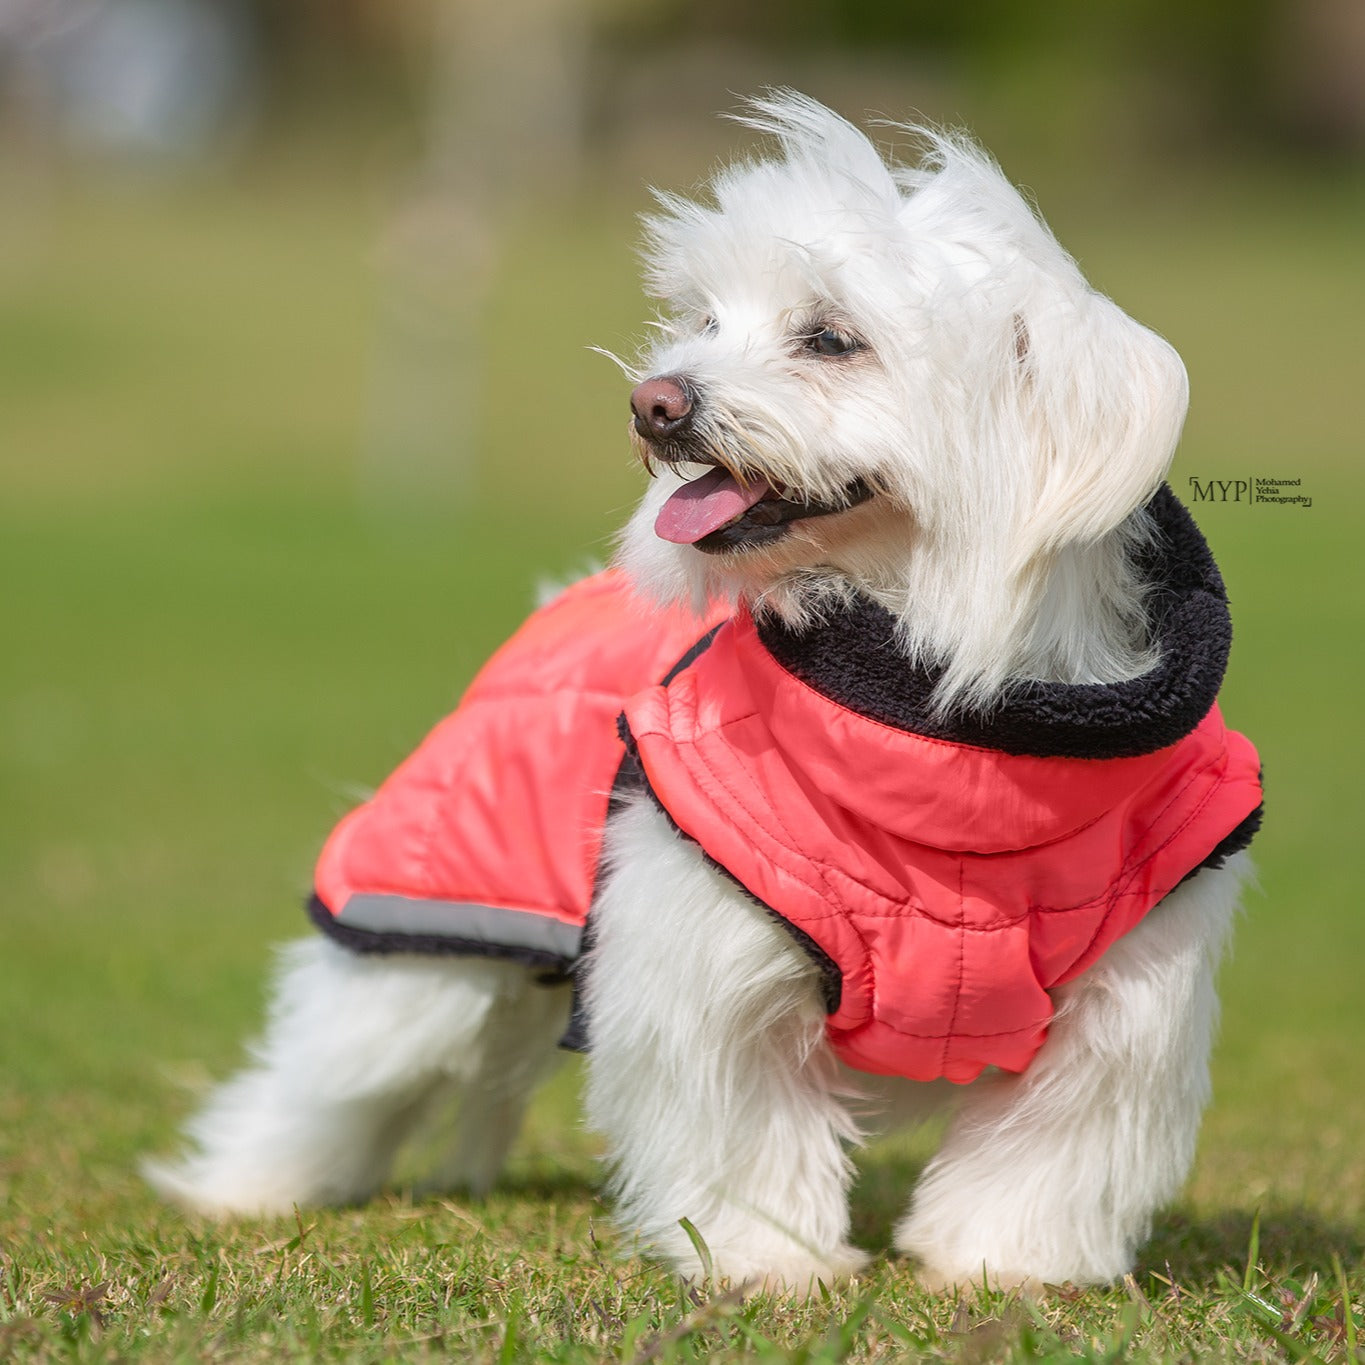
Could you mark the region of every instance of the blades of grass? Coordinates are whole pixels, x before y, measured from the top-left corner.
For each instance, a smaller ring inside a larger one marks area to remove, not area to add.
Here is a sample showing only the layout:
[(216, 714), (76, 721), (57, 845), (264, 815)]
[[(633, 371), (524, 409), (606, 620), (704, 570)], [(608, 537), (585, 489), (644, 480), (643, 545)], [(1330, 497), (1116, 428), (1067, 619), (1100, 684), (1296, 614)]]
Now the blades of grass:
[(520, 1322), (519, 1305), (509, 1305), (509, 1311), (506, 1323), (504, 1338), (497, 1357), (498, 1365), (512, 1365), (520, 1343)]
[(831, 1358), (836, 1361), (843, 1361), (852, 1351), (858, 1340), (861, 1330), (873, 1307), (872, 1298), (868, 1296), (855, 1303), (851, 1311), (842, 1322), (835, 1324), (828, 1335), (827, 1342), (834, 1353)]
[(872, 1315), (880, 1328), (887, 1333), (899, 1344), (924, 1352), (941, 1345), (941, 1336), (930, 1314), (923, 1314), (927, 1329), (919, 1333), (905, 1323), (889, 1315), (889, 1311), (882, 1306), (873, 1304)]
[(1278, 1326), (1283, 1316), (1281, 1309), (1261, 1296), (1249, 1291), (1239, 1289), (1236, 1285), (1229, 1283), (1228, 1289), (1234, 1303), (1246, 1310), (1265, 1324)]
[(1254, 1215), (1250, 1234), (1247, 1261), (1242, 1284), (1243, 1292), (1250, 1292), (1259, 1257), (1260, 1227), (1260, 1212), (1259, 1207)]
[(369, 1259), (366, 1257), (361, 1260), (361, 1285), (360, 1312), (362, 1324), (368, 1329), (373, 1327), (375, 1318), (375, 1308), (371, 1267)]
[(1350, 1289), (1339, 1253), (1333, 1252), (1332, 1263), (1342, 1300), (1344, 1338), (1347, 1360), (1355, 1362), (1357, 1351), (1357, 1332), (1354, 1314), (1352, 1310)]
[(216, 1305), (221, 1265), (216, 1257), (209, 1271), (208, 1281), (200, 1301), (201, 1312), (207, 1317)]
[[(1118, 1339), (1105, 1355), (1104, 1360), (1108, 1362), (1119, 1362), (1127, 1358), (1131, 1346), (1137, 1334), (1141, 1317), (1141, 1305), (1133, 1300), (1124, 1305), (1120, 1315)], [(1049, 1323), (1049, 1331), (1055, 1339), (1056, 1333)]]
[(0, 1282), (3, 1286), (5, 1295), (8, 1300), (8, 1308), (12, 1311), (17, 1311), (19, 1303), (19, 1286), (17, 1273), (12, 1259), (7, 1256), (0, 1258)]
[(1267, 1326), (1262, 1329), (1292, 1358), (1307, 1365), (1327, 1365), (1326, 1361), (1308, 1345), (1276, 1327)]
[(675, 1349), (689, 1338), (704, 1332), (721, 1320), (733, 1317), (743, 1304), (743, 1288), (732, 1288), (723, 1295), (700, 1302), (692, 1312), (685, 1315), (671, 1328), (648, 1341), (633, 1358), (633, 1365), (642, 1365), (646, 1362), (670, 1358)]
[(707, 1244), (699, 1231), (688, 1218), (684, 1217), (679, 1220), (679, 1225), (687, 1236), (697, 1254), (702, 1266), (703, 1284), (708, 1284), (712, 1281), (713, 1267), (713, 1260)]
[(285, 1243), (282, 1251), (285, 1256), (300, 1247), (317, 1224), (310, 1224), (305, 1228), (299, 1208), (296, 1204), (293, 1210), (297, 1233)]
[(636, 1343), (650, 1327), (651, 1315), (648, 1310), (639, 1314), (627, 1323), (622, 1334), (620, 1356), (621, 1362), (633, 1362), (636, 1357)]
[(778, 1349), (773, 1341), (762, 1333), (744, 1316), (740, 1315), (735, 1320), (736, 1327), (750, 1345), (758, 1348), (760, 1352), (774, 1352)]
[(1309, 1346), (1283, 1331), (1281, 1325), (1284, 1319), (1282, 1309), (1254, 1292), (1240, 1288), (1223, 1274), (1218, 1276), (1220, 1287), (1230, 1300), (1232, 1305), (1254, 1320), (1259, 1330), (1265, 1333), (1293, 1358), (1311, 1365), (1326, 1365)]
[(1289, 1294), (1290, 1310), (1284, 1325), (1286, 1330), (1297, 1331), (1305, 1318), (1316, 1302), (1320, 1276), (1314, 1270), (1303, 1285), (1293, 1287), (1293, 1282), (1289, 1281), (1285, 1288)]

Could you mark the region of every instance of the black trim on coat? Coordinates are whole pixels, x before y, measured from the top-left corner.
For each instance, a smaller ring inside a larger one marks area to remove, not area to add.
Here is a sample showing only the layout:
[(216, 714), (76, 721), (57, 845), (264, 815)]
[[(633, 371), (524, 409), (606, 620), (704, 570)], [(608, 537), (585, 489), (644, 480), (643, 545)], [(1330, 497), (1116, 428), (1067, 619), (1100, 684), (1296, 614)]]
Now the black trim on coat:
[(1228, 858), (1248, 847), (1261, 826), (1263, 814), (1263, 804), (1261, 804), (1223, 838), (1203, 860), (1183, 877), (1178, 885), (1182, 885), (1201, 871), (1207, 869), (1214, 870), (1221, 869)]
[[(584, 986), (595, 940), (595, 927), (591, 905), (584, 926), (579, 955), (569, 973), (573, 986), (570, 1019), (557, 1045), (564, 1050), (583, 1053), (590, 1051), (590, 1017), (587, 1009)], [(619, 811), (634, 789), (635, 784), (630, 755), (630, 745), (622, 735), (623, 743), (627, 743), (627, 751), (618, 767), (609, 796), (606, 823), (610, 823), (613, 813)], [(692, 645), (663, 676), (659, 685), (666, 686), (710, 647), (720, 627), (721, 622), (707, 632)], [(594, 877), (594, 902), (597, 887), (601, 880), (601, 859), (605, 852), (605, 841)], [(623, 716), (618, 718), (617, 729), (621, 731)]]
[(693, 663), (710, 647), (724, 622), (716, 625), (692, 645), (668, 671), (658, 684), (665, 687), (672, 683), (678, 675)]
[[(704, 862), (734, 885), (744, 896), (774, 919), (806, 953), (819, 973), (821, 994), (827, 1013), (832, 1014), (839, 1008), (842, 992), (842, 973), (836, 962), (811, 936), (784, 917), (755, 894), (727, 868), (709, 854), (701, 844), (678, 825), (650, 783), (624, 713), (618, 719), (618, 730), (628, 749), (617, 783), (623, 792), (633, 788), (646, 795), (676, 833), (695, 846)], [(1221, 840), (1207, 856), (1185, 874), (1175, 886), (1183, 885), (1204, 869), (1220, 869), (1228, 858), (1249, 846), (1261, 825), (1263, 806), (1259, 806)]]
[[(960, 709), (943, 714), (933, 703), (942, 670), (916, 665), (897, 649), (893, 617), (864, 597), (829, 621), (798, 632), (766, 614), (756, 622), (760, 640), (781, 666), (834, 702), (897, 729), (1016, 755), (1106, 759), (1146, 754), (1177, 742), (1196, 727), (1216, 700), (1231, 646), (1231, 627), (1224, 585), (1205, 540), (1169, 486), (1163, 483), (1146, 508), (1154, 532), (1137, 554), (1138, 569), (1148, 584), (1147, 606), (1158, 663), (1141, 677), (1114, 684), (1017, 683), (985, 713)], [(582, 989), (594, 931), (590, 908), (578, 957), (438, 935), (373, 932), (340, 924), (315, 894), (309, 902), (309, 915), (322, 931), (352, 950), (368, 953), (414, 952), (509, 959), (540, 971), (539, 983), (573, 985), (572, 1015), (559, 1046), (586, 1052), (591, 1034)], [(843, 980), (837, 964), (811, 937), (767, 905), (678, 826), (650, 784), (623, 712), (616, 725), (626, 751), (613, 782), (607, 818), (634, 794), (645, 794), (680, 835), (696, 846), (705, 862), (778, 922), (815, 964), (826, 1011), (838, 1010)], [(1262, 823), (1260, 806), (1222, 840), (1182, 881), (1205, 868), (1216, 868), (1249, 844)], [(660, 680), (665, 687), (710, 647), (720, 625), (698, 639)]]
[(1169, 486), (1164, 483), (1146, 506), (1154, 534), (1137, 554), (1137, 567), (1148, 584), (1147, 608), (1159, 662), (1140, 677), (1112, 684), (1067, 684), (1024, 680), (1014, 685), (986, 712), (958, 709), (943, 715), (933, 704), (942, 669), (915, 665), (898, 649), (892, 614), (865, 597), (825, 622), (797, 631), (766, 613), (755, 623), (762, 642), (783, 667), (832, 701), (897, 729), (1015, 755), (1109, 759), (1149, 753), (1177, 742), (1197, 726), (1215, 701), (1226, 667), (1232, 635), (1224, 584), (1204, 538)]
[(623, 713), (618, 719), (618, 730), (628, 750), (622, 764), (620, 789), (623, 796), (634, 790), (644, 794), (664, 817), (672, 829), (696, 848), (706, 865), (724, 877), (751, 902), (761, 909), (795, 940), (817, 969), (821, 997), (827, 1013), (836, 1013), (842, 999), (842, 973), (834, 960), (811, 936), (784, 917), (760, 898), (727, 868), (709, 854), (701, 844), (678, 825), (651, 785), (639, 756), (636, 743)]

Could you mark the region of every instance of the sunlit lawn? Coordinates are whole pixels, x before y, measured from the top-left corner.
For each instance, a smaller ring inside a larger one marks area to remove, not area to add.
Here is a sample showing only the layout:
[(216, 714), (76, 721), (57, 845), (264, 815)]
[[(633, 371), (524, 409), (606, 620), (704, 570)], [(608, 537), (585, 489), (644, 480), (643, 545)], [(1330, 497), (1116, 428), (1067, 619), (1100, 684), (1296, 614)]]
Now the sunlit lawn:
[[(245, 183), (126, 188), (50, 183), (6, 226), (0, 277), (0, 553), (5, 648), (0, 657), (0, 854), (6, 940), (0, 979), (0, 1354), (342, 1356), (433, 1353), (696, 1356), (814, 1339), (817, 1360), (843, 1349), (826, 1330), (873, 1301), (854, 1354), (963, 1350), (962, 1333), (995, 1315), (1007, 1325), (973, 1341), (987, 1353), (1133, 1331), (1146, 1351), (1275, 1353), (1254, 1304), (1217, 1279), (1227, 1263), (1240, 1287), (1254, 1212), (1261, 1210), (1258, 1293), (1310, 1291), (1288, 1336), (1328, 1350), (1336, 1254), (1361, 1298), (1365, 1239), (1365, 923), (1357, 908), (1362, 630), (1359, 321), (1365, 286), (1360, 198), (1280, 184), (1106, 212), (1077, 191), (1058, 225), (1097, 282), (1182, 348), (1194, 378), (1195, 412), (1175, 477), (1300, 476), (1313, 508), (1199, 507), (1230, 586), (1238, 634), (1224, 710), (1261, 745), (1269, 791), (1260, 873), (1227, 973), (1215, 1100), (1188, 1197), (1162, 1225), (1135, 1288), (1029, 1310), (987, 1299), (963, 1309), (919, 1297), (902, 1265), (810, 1309), (686, 1303), (666, 1276), (617, 1261), (568, 1072), (536, 1110), (505, 1192), (482, 1204), (392, 1200), (307, 1221), (240, 1225), (220, 1234), (158, 1206), (133, 1174), (137, 1154), (168, 1145), (194, 1085), (230, 1066), (256, 1020), (269, 945), (300, 931), (312, 857), (333, 820), (416, 741), (529, 603), (536, 583), (602, 557), (636, 485), (623, 434), (624, 383), (588, 343), (626, 349), (645, 312), (632, 277), (630, 203), (554, 213), (554, 232), (509, 228), (489, 311), (463, 341), (483, 397), (467, 429), (465, 500), (375, 510), (358, 469), (373, 414), (379, 241), (389, 229), (388, 197), (372, 180), (304, 185), (260, 171)], [(880, 1250), (918, 1154), (894, 1145), (873, 1154), (856, 1211), (860, 1236)]]

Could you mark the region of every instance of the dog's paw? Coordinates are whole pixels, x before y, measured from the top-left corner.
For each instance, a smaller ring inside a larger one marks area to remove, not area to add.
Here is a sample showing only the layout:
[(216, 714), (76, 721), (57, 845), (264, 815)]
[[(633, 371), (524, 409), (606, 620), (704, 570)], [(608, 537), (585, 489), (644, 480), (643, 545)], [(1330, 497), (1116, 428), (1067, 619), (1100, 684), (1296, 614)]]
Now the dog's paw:
[[(824, 1255), (790, 1251), (774, 1256), (728, 1254), (717, 1257), (711, 1271), (713, 1279), (749, 1293), (763, 1293), (795, 1298), (807, 1298), (819, 1294), (821, 1285), (832, 1287), (851, 1278), (867, 1265), (870, 1256), (857, 1248), (842, 1246)], [(703, 1277), (697, 1270), (686, 1276), (695, 1282)]]
[[(1081, 1287), (1113, 1283), (1128, 1267), (1117, 1247), (1105, 1261), (1093, 1253), (1098, 1236), (1086, 1239), (1074, 1225), (996, 1223), (985, 1212), (974, 1218), (962, 1202), (952, 1217), (941, 1212), (931, 1218), (923, 1208), (914, 1210), (896, 1226), (895, 1247), (912, 1259), (916, 1280), (931, 1292), (968, 1291), (984, 1288), (994, 1291), (1018, 1290), (1032, 1299), (1044, 1295), (1049, 1287), (1067, 1284)], [(1092, 1254), (1084, 1254), (1087, 1240)]]
[(218, 1219), (280, 1215), (308, 1202), (306, 1198), (252, 1180), (247, 1173), (219, 1170), (202, 1157), (189, 1156), (179, 1159), (144, 1159), (139, 1165), (140, 1174), (158, 1195), (187, 1212)]
[(973, 1272), (945, 1269), (921, 1263), (913, 1268), (916, 1282), (927, 1291), (939, 1294), (970, 1293), (982, 1288), (997, 1291), (1015, 1290), (1025, 1297), (1032, 1299), (1042, 1297), (1047, 1288), (1045, 1282), (1036, 1276), (1021, 1272), (998, 1271), (986, 1266), (979, 1267)]

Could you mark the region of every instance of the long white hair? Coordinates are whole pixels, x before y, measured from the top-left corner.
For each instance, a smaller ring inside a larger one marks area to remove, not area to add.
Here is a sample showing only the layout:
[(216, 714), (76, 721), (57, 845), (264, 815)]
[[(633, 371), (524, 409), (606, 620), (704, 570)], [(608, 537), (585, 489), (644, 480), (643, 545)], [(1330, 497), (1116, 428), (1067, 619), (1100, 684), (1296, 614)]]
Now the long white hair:
[[(804, 95), (780, 90), (750, 103), (740, 121), (778, 140), (778, 157), (730, 166), (714, 176), (706, 205), (661, 193), (660, 212), (646, 219), (646, 281), (665, 306), (659, 338), (641, 358), (637, 374), (684, 374), (700, 396), (698, 422), (716, 457), (825, 498), (860, 476), (879, 489), (878, 505), (823, 523), (799, 522), (780, 546), (718, 557), (662, 542), (653, 533), (654, 516), (683, 475), (663, 469), (623, 534), (619, 560), (646, 589), (664, 598), (739, 595), (796, 623), (830, 611), (853, 591), (870, 593), (893, 613), (906, 655), (943, 668), (939, 700), (985, 705), (1015, 678), (1111, 682), (1151, 667), (1140, 584), (1130, 566), (1132, 549), (1147, 533), (1141, 510), (1168, 469), (1188, 403), (1185, 370), (1173, 348), (1096, 291), (988, 154), (964, 136), (911, 125), (889, 125), (923, 149), (916, 165), (889, 165), (861, 130)], [(831, 321), (866, 345), (851, 363), (820, 364), (793, 353), (792, 337)], [(866, 535), (836, 535), (832, 522), (857, 518)]]

